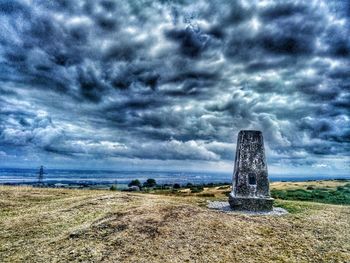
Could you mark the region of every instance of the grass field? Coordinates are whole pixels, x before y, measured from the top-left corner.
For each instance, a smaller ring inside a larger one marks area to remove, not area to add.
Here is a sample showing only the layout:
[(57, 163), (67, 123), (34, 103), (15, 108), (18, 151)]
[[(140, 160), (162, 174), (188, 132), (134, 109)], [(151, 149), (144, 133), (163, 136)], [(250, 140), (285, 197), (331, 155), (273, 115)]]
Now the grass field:
[(280, 188), (275, 186), (271, 191), (272, 197), (285, 200), (295, 200), (310, 201), (326, 203), (333, 204), (343, 204), (350, 205), (350, 181), (319, 181), (321, 182), (293, 183), (288, 186), (282, 184)]
[[(287, 200), (276, 200), (276, 204), (289, 210), (290, 214), (279, 217), (265, 216), (251, 216), (240, 214), (224, 214), (206, 208), (207, 199), (226, 200), (227, 187), (207, 189), (199, 193), (189, 194), (161, 195), (112, 191), (53, 189), (0, 186), (0, 262), (272, 262), (350, 262), (350, 206)], [(272, 189), (286, 190), (292, 188), (297, 189), (308, 187), (307, 183), (298, 186), (291, 183), (272, 184)], [(326, 182), (334, 190), (345, 182)]]
[[(350, 180), (325, 180), (323, 181), (293, 182), (274, 182), (270, 184), (272, 198), (285, 200), (296, 200), (336, 204), (343, 204), (350, 205)], [(231, 185), (221, 185), (223, 186), (209, 187), (205, 187), (199, 190), (196, 188), (192, 189), (188, 188), (183, 188), (177, 191), (169, 190), (156, 190), (150, 192), (156, 194), (182, 196), (189, 196), (204, 197), (214, 199), (222, 199), (226, 197), (231, 190)]]

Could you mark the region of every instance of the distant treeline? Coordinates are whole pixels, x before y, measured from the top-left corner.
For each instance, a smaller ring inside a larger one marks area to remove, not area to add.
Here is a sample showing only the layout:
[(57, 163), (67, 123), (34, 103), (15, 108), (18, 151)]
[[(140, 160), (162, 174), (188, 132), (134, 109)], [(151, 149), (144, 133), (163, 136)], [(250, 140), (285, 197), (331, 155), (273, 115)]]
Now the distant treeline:
[[(144, 191), (155, 190), (171, 190), (190, 189), (192, 193), (195, 193), (200, 192), (204, 190), (204, 187), (213, 187), (225, 185), (230, 185), (230, 183), (229, 182), (219, 183), (208, 183), (196, 184), (190, 183), (182, 184), (178, 183), (170, 184), (158, 184), (155, 179), (151, 178), (149, 178), (143, 183), (139, 182), (141, 181), (137, 179), (131, 181), (128, 185), (129, 189), (123, 189), (127, 191), (129, 190), (133, 191), (138, 190)], [(113, 190), (117, 190), (118, 189), (114, 186), (113, 186), (109, 189)]]

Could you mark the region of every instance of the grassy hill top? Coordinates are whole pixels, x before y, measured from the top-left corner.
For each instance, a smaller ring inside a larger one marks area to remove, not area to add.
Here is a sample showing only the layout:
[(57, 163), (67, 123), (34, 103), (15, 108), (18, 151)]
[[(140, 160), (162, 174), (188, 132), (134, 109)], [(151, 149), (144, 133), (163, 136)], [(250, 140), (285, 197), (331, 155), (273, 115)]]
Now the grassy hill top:
[[(111, 191), (54, 189), (0, 186), (0, 262), (63, 262), (67, 261), (104, 262), (270, 262), (350, 262), (350, 206), (334, 205), (299, 201), (277, 200), (277, 204), (286, 208), (292, 213), (279, 217), (223, 214), (206, 208), (207, 199), (226, 199), (224, 193), (208, 197), (195, 195), (181, 196), (171, 196)], [(215, 188), (211, 191), (226, 191), (228, 190)]]

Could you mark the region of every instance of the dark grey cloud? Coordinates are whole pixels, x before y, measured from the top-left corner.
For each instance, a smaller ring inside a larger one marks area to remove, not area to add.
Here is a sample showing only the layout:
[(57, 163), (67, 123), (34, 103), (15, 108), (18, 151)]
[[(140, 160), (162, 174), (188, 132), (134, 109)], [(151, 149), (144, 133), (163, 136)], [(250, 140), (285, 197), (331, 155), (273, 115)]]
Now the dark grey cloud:
[(191, 26), (189, 26), (184, 29), (173, 29), (166, 32), (165, 33), (168, 38), (178, 43), (180, 53), (188, 57), (194, 58), (200, 56), (203, 51), (208, 47), (209, 36), (202, 32), (199, 28), (195, 28)]
[(65, 160), (123, 158), (130, 161), (135, 159), (224, 161), (233, 159), (236, 133), (241, 129), (261, 129), (265, 135), (270, 161), (275, 165), (297, 166), (330, 164), (329, 157), (338, 160), (333, 168), (344, 172), (344, 163), (349, 161), (349, 89), (350, 85), (349, 64), (350, 47), (349, 34), (349, 5), (344, 1), (210, 1), (145, 1), (141, 3), (112, 0), (90, 1), (23, 1), (0, 1), (0, 144), (1, 158), (17, 156), (14, 160), (40, 158), (47, 153), (46, 159), (61, 158)]

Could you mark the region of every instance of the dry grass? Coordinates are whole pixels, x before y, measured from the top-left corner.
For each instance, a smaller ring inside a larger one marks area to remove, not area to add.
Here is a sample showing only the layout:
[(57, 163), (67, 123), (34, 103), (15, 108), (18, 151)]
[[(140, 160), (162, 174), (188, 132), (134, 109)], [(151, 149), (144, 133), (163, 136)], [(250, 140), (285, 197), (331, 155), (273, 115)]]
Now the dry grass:
[(102, 191), (47, 189), (16, 187), (0, 187), (0, 261), (7, 262), (189, 262), (350, 262), (350, 207), (302, 202), (280, 201), (283, 205), (292, 209), (295, 213), (280, 217), (255, 216), (224, 214), (205, 208), (206, 198), (193, 196), (181, 197)]
[(273, 182), (271, 185), (271, 189), (281, 190), (294, 189), (306, 189), (307, 187), (322, 188), (334, 189), (338, 187), (338, 186), (342, 186), (350, 182), (349, 181), (349, 180), (325, 180), (321, 181), (317, 181), (297, 182)]

